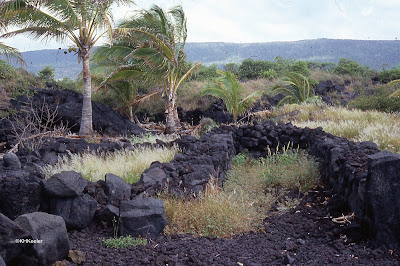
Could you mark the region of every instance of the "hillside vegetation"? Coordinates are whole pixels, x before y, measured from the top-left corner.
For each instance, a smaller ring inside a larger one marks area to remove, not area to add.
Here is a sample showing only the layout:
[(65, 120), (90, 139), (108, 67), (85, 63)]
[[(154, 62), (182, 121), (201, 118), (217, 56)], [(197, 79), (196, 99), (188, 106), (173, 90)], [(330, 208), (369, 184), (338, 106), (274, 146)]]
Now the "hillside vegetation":
[[(340, 40), (328, 39), (319, 39), (315, 40), (308, 40), (289, 42), (247, 43), (186, 43), (185, 50), (189, 61), (194, 62), (200, 61), (204, 65), (210, 65), (215, 64), (221, 66), (230, 63), (240, 63), (244, 60), (249, 58), (257, 60), (267, 60), (271, 61), (278, 56), (298, 60), (321, 62), (338, 62), (340, 58), (350, 58), (372, 69), (380, 70), (384, 67), (389, 69), (400, 64), (400, 56), (399, 41)], [(56, 69), (55, 76), (56, 79), (67, 77), (75, 79), (79, 75), (81, 68), (77, 62), (75, 53), (68, 53), (68, 49), (55, 49), (51, 50), (44, 50), (24, 52), (23, 57), (27, 64), (27, 69), (29, 72), (36, 73), (48, 65)]]

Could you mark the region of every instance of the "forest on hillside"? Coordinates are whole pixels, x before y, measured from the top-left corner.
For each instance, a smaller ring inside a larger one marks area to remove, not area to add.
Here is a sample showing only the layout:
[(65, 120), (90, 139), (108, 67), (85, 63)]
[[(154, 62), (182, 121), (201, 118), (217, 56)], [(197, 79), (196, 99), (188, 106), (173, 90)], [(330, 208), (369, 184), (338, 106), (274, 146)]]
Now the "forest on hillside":
[[(376, 70), (388, 69), (400, 65), (400, 45), (398, 40), (388, 41), (349, 40), (319, 39), (314, 40), (308, 40), (289, 42), (247, 43), (186, 43), (185, 50), (188, 61), (193, 62), (198, 61), (207, 66), (215, 64), (220, 68), (224, 65), (230, 63), (241, 63), (244, 59), (265, 60), (273, 61), (276, 57), (282, 57), (288, 59), (319, 62), (332, 62), (337, 63), (340, 58), (346, 58), (354, 60), (363, 65)], [(64, 49), (53, 49), (51, 50), (44, 50), (24, 52), (23, 56), (27, 64), (27, 70), (32, 73), (37, 73), (45, 67), (50, 66), (56, 69), (55, 74), (56, 80), (65, 77), (75, 79), (79, 74), (82, 68), (78, 63), (74, 52), (70, 53)]]

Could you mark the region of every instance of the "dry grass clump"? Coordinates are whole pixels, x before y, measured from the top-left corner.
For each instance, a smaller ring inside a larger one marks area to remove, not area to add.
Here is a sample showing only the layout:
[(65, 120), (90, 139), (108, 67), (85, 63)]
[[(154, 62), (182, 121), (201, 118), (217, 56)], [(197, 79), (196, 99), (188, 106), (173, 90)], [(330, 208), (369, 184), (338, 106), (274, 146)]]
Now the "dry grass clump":
[(256, 229), (256, 223), (262, 222), (262, 219), (248, 201), (239, 197), (233, 193), (228, 193), (221, 190), (213, 185), (209, 184), (207, 191), (195, 199), (189, 200), (185, 200), (168, 197), (164, 198), (165, 209), (165, 213), (169, 223), (165, 230), (165, 234), (187, 233), (199, 236), (207, 236), (230, 237), (236, 234), (247, 232)]
[[(189, 233), (200, 236), (230, 237), (234, 235), (259, 229), (266, 214), (278, 199), (279, 195), (268, 191), (272, 191), (272, 187), (281, 186), (287, 189), (298, 189), (303, 192), (319, 182), (318, 168), (316, 162), (304, 152), (287, 151), (281, 155), (273, 155), (269, 158), (257, 160), (243, 154), (236, 156), (233, 161), (223, 189), (216, 187), (213, 182), (209, 183), (205, 192), (196, 199), (186, 200), (178, 199), (165, 195), (160, 196), (164, 199), (166, 216), (170, 224), (165, 229), (166, 234)], [(286, 205), (293, 204), (293, 200)]]
[(167, 134), (169, 135), (161, 134), (157, 135), (149, 133), (147, 133), (141, 136), (136, 136), (132, 135), (129, 139), (132, 145), (135, 144), (148, 142), (149, 143), (155, 144), (157, 139), (162, 141), (165, 142), (171, 142), (179, 138), (180, 138), (180, 136), (176, 134)]
[(301, 112), (293, 118), (288, 118), (285, 122), (291, 121), (295, 125), (299, 127), (307, 127), (311, 128), (322, 127), (325, 131), (338, 136), (344, 137), (353, 141), (370, 141), (376, 143), (381, 150), (387, 149), (396, 152), (400, 152), (400, 113), (386, 113), (375, 111), (363, 111), (355, 109), (351, 110), (342, 107), (338, 107), (322, 105), (305, 104), (303, 105), (287, 105), (274, 109), (272, 115), (275, 116), (299, 110)]
[(204, 110), (211, 106), (215, 102), (215, 98), (208, 96), (201, 96), (201, 90), (206, 86), (208, 81), (190, 81), (183, 84), (181, 89), (178, 90), (178, 105), (185, 110), (193, 110), (197, 108)]
[(258, 160), (261, 165), (263, 179), (264, 179), (268, 187), (281, 187), (290, 190), (296, 189), (300, 192), (306, 192), (316, 185), (320, 179), (318, 168), (318, 164), (305, 150), (294, 150), (290, 149), (280, 153), (271, 154), (266, 158)]
[(90, 181), (95, 182), (99, 180), (104, 180), (105, 174), (111, 173), (121, 177), (128, 183), (134, 183), (138, 181), (143, 171), (149, 167), (151, 163), (155, 161), (168, 162), (173, 159), (174, 155), (179, 152), (179, 148), (175, 146), (171, 148), (143, 148), (132, 150), (122, 150), (114, 152), (110, 152), (99, 154), (92, 153), (72, 154), (60, 158), (57, 164), (53, 166), (49, 165), (42, 168), (47, 178), (62, 171), (75, 171), (81, 173), (84, 178)]
[(243, 90), (243, 95), (248, 95), (256, 91), (261, 91), (264, 93), (271, 93), (271, 89), (274, 85), (278, 84), (279, 80), (277, 79), (270, 80), (266, 78), (259, 78), (261, 79), (249, 80), (245, 81), (241, 83)]

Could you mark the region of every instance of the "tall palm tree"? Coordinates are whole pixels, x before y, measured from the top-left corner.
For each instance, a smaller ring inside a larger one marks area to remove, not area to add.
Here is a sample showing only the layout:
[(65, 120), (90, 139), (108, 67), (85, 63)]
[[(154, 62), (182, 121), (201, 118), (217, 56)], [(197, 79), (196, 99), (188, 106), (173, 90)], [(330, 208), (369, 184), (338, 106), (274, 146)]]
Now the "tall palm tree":
[(116, 68), (104, 82), (134, 78), (139, 79), (149, 79), (154, 80), (163, 91), (163, 95), (166, 103), (166, 112), (167, 116), (166, 127), (166, 133), (175, 133), (180, 123), (177, 110), (177, 90), (187, 77), (189, 77), (200, 65), (200, 63), (193, 64), (189, 70), (184, 71), (186, 56), (184, 52), (184, 48), (187, 36), (186, 17), (184, 12), (181, 6), (174, 7), (167, 12), (155, 4), (150, 10), (142, 10), (137, 16), (123, 22), (119, 26), (114, 33), (115, 38), (118, 40), (118, 44), (105, 51), (100, 52), (97, 60), (107, 57), (113, 57), (120, 58), (119, 62), (125, 63)]
[(89, 62), (92, 48), (101, 37), (107, 34), (112, 41), (112, 15), (110, 11), (111, 5), (115, 3), (132, 3), (132, 0), (4, 0), (0, 5), (0, 16), (5, 20), (8, 25), (14, 26), (20, 29), (6, 33), (2, 37), (11, 37), (20, 34), (27, 33), (35, 39), (40, 39), (44, 40), (53, 39), (64, 42), (71, 41), (73, 46), (69, 48), (76, 51), (78, 55), (78, 62), (82, 61), (83, 83), (84, 92), (81, 123), (79, 135), (88, 135), (93, 133), (91, 95), (91, 79)]
[[(20, 63), (26, 65), (26, 64), (21, 54), (18, 49), (8, 46), (1, 42), (0, 43), (0, 56), (4, 56), (8, 61), (15, 61)], [(5, 21), (4, 19), (0, 19), (0, 33), (4, 32), (6, 30), (6, 26)]]
[(236, 124), (238, 116), (244, 114), (254, 101), (257, 97), (263, 93), (260, 91), (256, 91), (245, 97), (243, 97), (242, 93), (243, 89), (240, 83), (237, 79), (236, 76), (229, 71), (222, 71), (218, 70), (217, 72), (220, 76), (213, 80), (213, 82), (204, 88), (201, 93), (203, 95), (210, 95), (214, 96), (223, 100), (225, 104), (228, 111), (232, 113), (233, 117), (233, 120)]
[(295, 72), (291, 72), (282, 78), (283, 83), (287, 86), (276, 85), (271, 89), (274, 91), (286, 95), (279, 103), (280, 106), (286, 103), (293, 104), (297, 104), (303, 102), (311, 102), (316, 101), (321, 98), (315, 95), (314, 89), (309, 82), (307, 77), (299, 73)]

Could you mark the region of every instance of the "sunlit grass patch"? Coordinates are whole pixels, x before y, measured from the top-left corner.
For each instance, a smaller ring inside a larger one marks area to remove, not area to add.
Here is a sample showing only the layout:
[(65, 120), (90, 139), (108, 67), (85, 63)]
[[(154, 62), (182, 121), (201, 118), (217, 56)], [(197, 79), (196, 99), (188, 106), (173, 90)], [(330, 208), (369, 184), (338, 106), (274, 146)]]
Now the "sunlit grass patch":
[(47, 178), (62, 171), (75, 171), (81, 173), (85, 179), (95, 182), (99, 180), (104, 180), (105, 174), (110, 173), (119, 176), (129, 183), (134, 183), (138, 181), (143, 171), (149, 167), (151, 163), (155, 161), (164, 162), (168, 162), (173, 159), (174, 155), (179, 152), (178, 147), (174, 146), (171, 148), (141, 148), (133, 150), (122, 150), (114, 152), (110, 152), (99, 154), (92, 153), (72, 154), (60, 158), (57, 164), (53, 166), (49, 165), (42, 168)]
[(129, 139), (132, 145), (135, 144), (139, 143), (143, 143), (148, 142), (153, 144), (157, 142), (156, 141), (157, 139), (162, 141), (165, 142), (170, 142), (175, 140), (179, 138), (179, 135), (173, 134), (166, 135), (164, 134), (157, 135), (149, 133), (147, 133), (141, 136), (136, 136), (132, 135)]
[(344, 137), (353, 141), (370, 141), (376, 143), (381, 150), (387, 149), (396, 152), (400, 152), (400, 113), (386, 113), (375, 111), (363, 111), (355, 109), (351, 110), (343, 107), (337, 107), (322, 105), (303, 104), (305, 105), (286, 105), (278, 108), (274, 108), (271, 116), (275, 116), (299, 110), (301, 112), (293, 118), (285, 118), (286, 122), (290, 121), (295, 125), (299, 127), (307, 127), (311, 128), (322, 127), (327, 132), (337, 136)]

